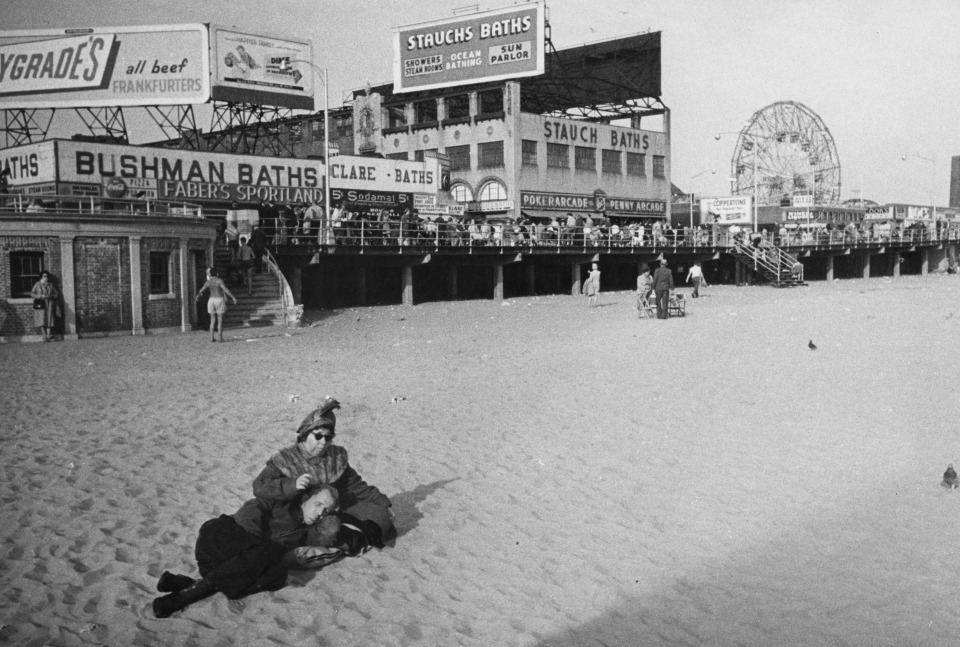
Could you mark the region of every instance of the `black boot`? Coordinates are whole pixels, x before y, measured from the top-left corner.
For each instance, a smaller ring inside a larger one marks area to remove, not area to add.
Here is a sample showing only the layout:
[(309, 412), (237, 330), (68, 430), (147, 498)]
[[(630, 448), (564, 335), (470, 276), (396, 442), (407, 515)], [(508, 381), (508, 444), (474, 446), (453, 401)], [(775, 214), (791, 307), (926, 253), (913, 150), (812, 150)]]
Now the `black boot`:
[(181, 591), (195, 584), (196, 580), (188, 576), (175, 574), (165, 571), (160, 577), (157, 586), (157, 591), (168, 593)]
[(165, 618), (195, 602), (207, 597), (216, 592), (215, 588), (205, 580), (201, 579), (191, 586), (185, 589), (155, 599), (152, 604), (154, 613), (157, 618)]

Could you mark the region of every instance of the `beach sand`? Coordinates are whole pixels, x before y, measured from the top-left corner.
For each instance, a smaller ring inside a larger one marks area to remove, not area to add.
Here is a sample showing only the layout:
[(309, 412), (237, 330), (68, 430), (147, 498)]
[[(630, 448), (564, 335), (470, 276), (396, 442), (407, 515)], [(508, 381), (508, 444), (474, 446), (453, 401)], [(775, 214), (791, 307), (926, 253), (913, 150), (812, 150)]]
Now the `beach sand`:
[[(584, 298), (557, 296), (355, 309), (324, 313), (302, 329), (232, 329), (215, 345), (204, 332), (1, 346), (2, 522), (0, 529), (0, 644), (16, 645), (612, 646), (617, 645), (956, 645), (960, 631), (956, 578), (960, 570), (960, 494), (938, 486), (947, 463), (960, 464), (958, 369), (960, 365), (960, 281), (952, 275), (824, 282), (801, 288), (710, 286), (702, 299), (688, 301), (686, 318), (637, 320), (632, 292), (602, 293), (600, 308), (588, 309)], [(157, 577), (165, 570), (196, 575), (192, 549), (205, 519), (235, 511), (251, 494), (251, 482), (272, 452), (292, 442), (300, 419), (329, 393), (342, 401), (337, 432), (356, 470), (393, 499), (399, 534), (394, 546), (289, 578), (284, 590), (248, 597), (240, 610), (219, 594), (161, 621), (151, 611)]]

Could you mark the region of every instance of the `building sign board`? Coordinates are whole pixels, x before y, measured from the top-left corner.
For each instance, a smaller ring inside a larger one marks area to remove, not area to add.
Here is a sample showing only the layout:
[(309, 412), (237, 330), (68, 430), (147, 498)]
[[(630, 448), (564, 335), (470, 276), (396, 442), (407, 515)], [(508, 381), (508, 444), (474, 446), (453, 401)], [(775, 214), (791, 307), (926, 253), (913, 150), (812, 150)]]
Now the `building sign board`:
[(610, 212), (619, 215), (628, 215), (658, 217), (663, 217), (666, 213), (666, 202), (662, 200), (635, 198), (623, 198), (607, 196), (599, 192), (591, 195), (569, 194), (542, 192), (522, 191), (520, 195), (520, 209), (527, 209), (557, 211), (587, 211)]
[(198, 24), (0, 31), (0, 109), (140, 106), (149, 105), (190, 105), (207, 102), (210, 97), (209, 47), (207, 26)]
[(422, 162), (369, 157), (339, 156), (336, 160), (331, 160), (330, 169), (330, 177), (331, 187), (346, 189), (388, 191), (436, 194), (439, 189), (440, 176), (439, 169), (440, 162), (435, 158), (429, 158)]
[(409, 208), (413, 208), (414, 201), (413, 194), (394, 192), (367, 190), (344, 189), (334, 188), (331, 192), (331, 203), (335, 206), (339, 205), (351, 210), (366, 211), (372, 209), (384, 209), (402, 212)]
[(314, 76), (312, 41), (277, 37), (243, 32), (211, 24), (210, 29), (211, 59), (211, 97), (216, 100), (278, 106), (310, 110), (314, 110)]
[(704, 223), (735, 224), (743, 224), (752, 223), (752, 196), (732, 196), (728, 197), (701, 199), (700, 204), (701, 219)]
[(543, 1), (538, 1), (510, 7), (428, 22), (394, 29), (394, 94), (544, 74), (545, 14)]
[(104, 193), (113, 197), (136, 197), (140, 191), (156, 191), (156, 198), (183, 201), (250, 202), (269, 201), (286, 204), (323, 201), (324, 164), (318, 160), (249, 156), (67, 141), (46, 142), (56, 145), (60, 183), (97, 184), (104, 187)]

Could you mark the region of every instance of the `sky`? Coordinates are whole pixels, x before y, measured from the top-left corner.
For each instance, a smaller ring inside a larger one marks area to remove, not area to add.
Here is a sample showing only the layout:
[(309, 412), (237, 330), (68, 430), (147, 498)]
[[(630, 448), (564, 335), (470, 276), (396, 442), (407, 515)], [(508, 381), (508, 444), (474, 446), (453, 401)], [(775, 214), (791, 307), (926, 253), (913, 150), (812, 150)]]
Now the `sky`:
[[(717, 133), (739, 131), (757, 110), (779, 101), (799, 101), (821, 117), (835, 142), (841, 167), (842, 199), (861, 197), (881, 203), (896, 202), (948, 205), (951, 156), (960, 155), (960, 7), (958, 0), (746, 0), (709, 2), (694, 0), (548, 0), (547, 10), (556, 49), (649, 31), (662, 31), (662, 100), (672, 111), (672, 181), (682, 189), (706, 195), (727, 195), (736, 136), (715, 137)], [(221, 4), (189, 0), (83, 0), (3, 0), (2, 29), (213, 22), (257, 33), (313, 39), (315, 62), (329, 69), (331, 104), (338, 104), (345, 91), (392, 80), (392, 28), (453, 16), (454, 9), (494, 9), (520, 3), (513, 0), (473, 2), (358, 0), (232, 0)], [(127, 118), (132, 142), (138, 142), (137, 119)], [(209, 130), (209, 118), (197, 110), (198, 127)]]

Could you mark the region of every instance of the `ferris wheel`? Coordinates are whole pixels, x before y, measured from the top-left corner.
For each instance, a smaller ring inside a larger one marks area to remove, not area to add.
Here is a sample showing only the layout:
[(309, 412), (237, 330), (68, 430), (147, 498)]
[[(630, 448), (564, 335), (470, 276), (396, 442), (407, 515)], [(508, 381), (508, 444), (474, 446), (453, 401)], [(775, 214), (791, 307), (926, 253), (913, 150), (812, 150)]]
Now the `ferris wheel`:
[(774, 103), (754, 113), (745, 127), (740, 131), (732, 160), (732, 191), (736, 195), (756, 195), (760, 206), (788, 204), (796, 196), (813, 196), (813, 204), (820, 205), (839, 203), (841, 183), (840, 163), (833, 138), (822, 119), (805, 105), (790, 100)]

